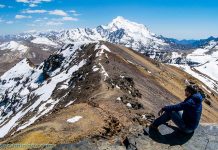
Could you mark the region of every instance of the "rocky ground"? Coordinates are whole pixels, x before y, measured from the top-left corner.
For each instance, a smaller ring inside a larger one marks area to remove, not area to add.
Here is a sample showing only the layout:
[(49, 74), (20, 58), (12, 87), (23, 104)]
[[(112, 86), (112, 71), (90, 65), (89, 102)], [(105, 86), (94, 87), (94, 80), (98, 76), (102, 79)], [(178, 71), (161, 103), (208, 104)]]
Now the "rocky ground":
[(131, 129), (131, 133), (123, 139), (117, 136), (109, 140), (104, 137), (100, 137), (86, 138), (78, 142), (72, 143), (62, 144), (58, 144), (54, 146), (46, 148), (41, 147), (40, 149), (61, 150), (216, 150), (218, 143), (218, 126), (213, 124), (207, 125), (200, 125), (193, 134), (186, 135), (180, 132), (176, 127), (163, 125), (159, 126), (159, 132), (155, 131), (149, 130), (149, 128), (143, 128), (139, 126)]
[(147, 150), (145, 149), (152, 150), (216, 150), (218, 146), (218, 126), (210, 125), (200, 125), (193, 134), (186, 135), (180, 132), (177, 128), (173, 127), (169, 127), (165, 125), (161, 125), (158, 132), (150, 130), (147, 127), (146, 129), (133, 132), (130, 136), (129, 134), (123, 142), (118, 138), (111, 143), (106, 140), (102, 139), (96, 140), (91, 140), (87, 139), (73, 144), (68, 144), (58, 145), (52, 149), (54, 150), (63, 150), (67, 149), (80, 150)]
[[(52, 96), (53, 99), (65, 97), (54, 108), (51, 112), (38, 119), (35, 123), (13, 135), (8, 136), (2, 139), (1, 143), (17, 143), (26, 144), (30, 143), (39, 144), (52, 144), (57, 145), (52, 149), (112, 149), (129, 149), (133, 150), (148, 149), (196, 149), (205, 147), (213, 149), (217, 142), (215, 132), (218, 128), (209, 126), (200, 126), (193, 136), (188, 139), (181, 139), (180, 135), (163, 126), (160, 129), (161, 134), (149, 132), (147, 128), (154, 119), (159, 109), (165, 105), (172, 103), (177, 103), (184, 99), (185, 78), (196, 82), (200, 85), (205, 85), (178, 68), (159, 63), (136, 52), (130, 49), (125, 47), (104, 42), (100, 42), (99, 45), (105, 45), (110, 51), (98, 49), (95, 42), (82, 47), (83, 51), (79, 51), (78, 56), (75, 60), (87, 59), (88, 63), (72, 74), (72, 76), (68, 83), (69, 87), (65, 89), (53, 91)], [(203, 102), (204, 109), (201, 122), (210, 123), (218, 123), (218, 95), (215, 93), (210, 93), (206, 91), (206, 96), (210, 104)], [(73, 123), (66, 122), (68, 119), (79, 115), (83, 118)], [(58, 89), (64, 83), (59, 83), (55, 89)], [(45, 82), (50, 82), (49, 76)], [(26, 120), (32, 115), (27, 116)], [(153, 135), (158, 136), (160, 137), (153, 137)], [(50, 62), (49, 58), (46, 62)], [(34, 100), (29, 101), (34, 103)], [(38, 149), (44, 149), (43, 147)]]

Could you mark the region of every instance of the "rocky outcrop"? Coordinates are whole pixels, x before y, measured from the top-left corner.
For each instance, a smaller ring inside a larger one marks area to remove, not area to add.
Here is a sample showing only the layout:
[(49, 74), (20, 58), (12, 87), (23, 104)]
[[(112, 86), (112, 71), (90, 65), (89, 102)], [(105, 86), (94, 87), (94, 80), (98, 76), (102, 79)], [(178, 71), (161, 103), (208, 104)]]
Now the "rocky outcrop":
[(80, 142), (72, 144), (56, 145), (58, 146), (53, 147), (53, 150), (68, 150), (72, 149), (81, 150), (100, 150), (104, 149), (111, 150), (148, 150), (200, 150), (215, 150), (218, 146), (218, 126), (210, 125), (200, 125), (193, 134), (185, 134), (181, 132), (175, 127), (171, 126), (170, 128), (165, 125), (161, 125), (158, 131), (153, 131), (146, 128), (143, 130), (139, 131), (127, 136), (122, 142), (120, 139), (113, 139), (113, 142), (111, 143), (103, 139), (93, 140), (84, 140)]

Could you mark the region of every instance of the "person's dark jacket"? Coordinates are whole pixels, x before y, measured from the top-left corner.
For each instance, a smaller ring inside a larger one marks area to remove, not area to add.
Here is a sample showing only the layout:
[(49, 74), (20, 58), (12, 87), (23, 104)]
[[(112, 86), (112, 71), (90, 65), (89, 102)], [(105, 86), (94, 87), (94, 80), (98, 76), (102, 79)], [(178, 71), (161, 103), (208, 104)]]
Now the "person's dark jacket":
[(187, 98), (182, 102), (178, 104), (174, 105), (165, 106), (163, 109), (163, 111), (169, 112), (172, 111), (179, 111), (183, 110), (183, 113), (182, 118), (187, 128), (192, 129), (196, 129), (200, 121), (202, 110), (202, 101), (203, 99), (200, 93), (197, 93)]

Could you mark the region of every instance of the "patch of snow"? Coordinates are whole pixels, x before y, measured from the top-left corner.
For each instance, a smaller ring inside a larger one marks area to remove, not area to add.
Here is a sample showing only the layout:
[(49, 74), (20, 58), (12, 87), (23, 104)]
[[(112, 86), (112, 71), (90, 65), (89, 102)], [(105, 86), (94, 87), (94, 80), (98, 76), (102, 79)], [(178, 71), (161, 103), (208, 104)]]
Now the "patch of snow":
[(102, 45), (97, 49), (101, 49), (96, 53), (96, 57), (98, 57), (102, 56), (102, 55), (104, 52), (104, 50), (110, 52), (111, 52), (109, 48), (107, 46), (103, 45)]
[(142, 115), (142, 119), (148, 120), (147, 119), (146, 115)]
[(212, 79), (207, 77), (207, 76), (200, 74), (197, 72), (192, 69), (194, 68), (189, 67), (191, 66), (185, 65), (172, 64), (172, 65), (177, 67), (183, 70), (199, 80), (209, 87), (210, 89), (217, 93), (218, 93), (218, 86), (217, 81), (216, 81)]
[(84, 117), (80, 116), (76, 116), (74, 117), (73, 117), (67, 120), (67, 122), (72, 123), (74, 123), (78, 121)]
[(29, 94), (29, 90), (26, 88), (25, 88), (20, 92), (20, 96), (24, 96), (28, 94)]
[(4, 137), (11, 129), (16, 123), (19, 119), (23, 117), (23, 113), (21, 112), (20, 112), (16, 114), (13, 118), (8, 121), (6, 125), (0, 127), (0, 132), (1, 130), (0, 134), (0, 138)]
[(121, 101), (121, 97), (118, 97), (117, 100), (120, 101)]
[[(218, 81), (218, 70), (217, 72), (218, 66), (218, 62), (214, 61), (211, 61), (207, 63), (198, 67), (195, 67), (195, 69), (196, 69), (202, 73), (207, 75), (217, 81)], [(218, 57), (217, 58), (218, 60)]]
[[(58, 44), (57, 44), (45, 37), (37, 37), (31, 41), (32, 43), (45, 45), (58, 46)], [(45, 49), (45, 51), (46, 51), (46, 50)]]
[(124, 78), (126, 76), (120, 75), (121, 78)]
[(45, 51), (49, 51), (49, 49), (48, 48), (44, 48), (41, 50)]
[(61, 85), (60, 89), (59, 87), (60, 91), (62, 89), (66, 89), (70, 86), (63, 84), (65, 85)]
[(64, 106), (67, 107), (75, 102), (75, 100), (71, 101), (67, 104)]
[(121, 89), (120, 88), (117, 84), (116, 87), (117, 89)]
[(109, 58), (107, 53), (105, 53), (105, 57), (108, 59)]
[(96, 67), (98, 66), (94, 65), (92, 69), (93, 69), (93, 72), (95, 72), (99, 70), (100, 69)]
[(31, 83), (30, 86), (31, 90), (32, 88), (33, 90), (38, 88), (38, 84), (36, 83)]
[(127, 107), (133, 108), (132, 107), (131, 103), (127, 103)]
[(99, 64), (101, 67), (101, 71), (102, 69), (101, 73), (105, 76), (104, 81), (108, 78), (106, 77), (109, 77), (108, 73), (106, 72), (102, 64), (100, 62)]
[(109, 48), (105, 45), (101, 45), (100, 49), (107, 50), (105, 51), (111, 52)]

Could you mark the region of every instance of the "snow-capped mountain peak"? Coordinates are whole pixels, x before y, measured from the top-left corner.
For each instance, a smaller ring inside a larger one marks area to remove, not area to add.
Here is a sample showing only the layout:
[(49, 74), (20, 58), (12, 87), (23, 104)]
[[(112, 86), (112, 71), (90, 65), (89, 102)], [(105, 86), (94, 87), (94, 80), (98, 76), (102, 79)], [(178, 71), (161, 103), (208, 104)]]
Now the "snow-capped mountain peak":
[(111, 29), (109, 30), (114, 31), (121, 29), (128, 30), (126, 31), (138, 33), (141, 32), (141, 34), (145, 35), (143, 36), (151, 37), (151, 33), (143, 24), (139, 24), (135, 22), (130, 21), (120, 16), (116, 17), (118, 18), (113, 19), (111, 23), (108, 24), (107, 29)]

